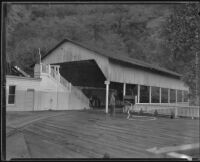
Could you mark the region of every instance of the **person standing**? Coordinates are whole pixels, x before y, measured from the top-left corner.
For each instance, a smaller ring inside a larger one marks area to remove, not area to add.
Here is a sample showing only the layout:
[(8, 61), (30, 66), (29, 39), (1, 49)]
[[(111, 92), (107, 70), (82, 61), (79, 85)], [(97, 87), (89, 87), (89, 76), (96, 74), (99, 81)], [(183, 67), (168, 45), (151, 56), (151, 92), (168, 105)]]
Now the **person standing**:
[(110, 116), (113, 116), (114, 115), (115, 107), (115, 93), (113, 92), (111, 93), (110, 102)]

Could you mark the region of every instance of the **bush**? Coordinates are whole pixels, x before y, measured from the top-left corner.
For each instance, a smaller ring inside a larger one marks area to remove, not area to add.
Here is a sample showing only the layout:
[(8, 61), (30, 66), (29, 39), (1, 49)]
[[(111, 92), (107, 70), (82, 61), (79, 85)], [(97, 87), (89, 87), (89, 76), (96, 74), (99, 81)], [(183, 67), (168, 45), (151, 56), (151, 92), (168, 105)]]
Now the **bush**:
[(110, 155), (107, 153), (105, 153), (103, 157), (104, 158), (110, 158)]
[(175, 114), (172, 110), (171, 113), (170, 118), (173, 119), (175, 118)]
[(143, 110), (141, 109), (140, 108), (139, 115), (143, 115)]
[(154, 112), (154, 116), (158, 116), (158, 111), (156, 109)]

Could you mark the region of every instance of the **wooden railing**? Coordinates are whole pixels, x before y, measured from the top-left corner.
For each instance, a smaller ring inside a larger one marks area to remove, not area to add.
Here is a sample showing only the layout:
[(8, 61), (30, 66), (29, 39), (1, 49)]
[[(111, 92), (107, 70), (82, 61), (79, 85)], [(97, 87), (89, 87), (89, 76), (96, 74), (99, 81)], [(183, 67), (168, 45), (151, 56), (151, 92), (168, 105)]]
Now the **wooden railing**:
[(64, 78), (60, 75), (59, 71), (53, 70), (55, 69), (51, 67), (53, 67), (52, 65), (48, 65), (41, 63), (40, 66), (41, 64), (40, 68), (41, 74), (46, 74), (50, 76), (55, 79), (55, 80), (59, 82), (64, 86), (70, 91), (71, 91), (71, 83), (69, 82)]
[(140, 103), (136, 103), (133, 109), (136, 111), (140, 111), (141, 109), (145, 112), (154, 113), (156, 109), (159, 115), (160, 114), (169, 115), (173, 112), (176, 116), (185, 117), (199, 117), (199, 106), (193, 106), (177, 104), (150, 104), (144, 103), (146, 104)]
[(177, 109), (177, 116), (190, 117), (194, 118), (195, 117), (199, 117), (199, 108), (200, 110), (199, 106), (178, 106)]
[(41, 66), (41, 73), (44, 73), (49, 74), (50, 73), (50, 69), (48, 65), (40, 63), (42, 64), (40, 64)]
[(71, 87), (72, 87), (70, 82), (69, 82), (64, 78), (60, 75), (60, 83), (63, 85), (71, 92)]

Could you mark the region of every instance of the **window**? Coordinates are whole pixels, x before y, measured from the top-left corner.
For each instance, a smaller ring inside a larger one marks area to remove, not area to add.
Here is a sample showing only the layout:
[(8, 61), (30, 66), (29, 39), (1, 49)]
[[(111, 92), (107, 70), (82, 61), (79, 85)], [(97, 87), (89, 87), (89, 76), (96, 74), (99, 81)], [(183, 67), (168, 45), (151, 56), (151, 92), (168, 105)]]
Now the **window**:
[(170, 103), (175, 103), (176, 101), (176, 91), (174, 89), (170, 89)]
[(179, 90), (177, 92), (177, 102), (182, 102), (182, 92), (183, 91)]
[(161, 102), (164, 103), (168, 103), (168, 89), (166, 88), (162, 88), (161, 91)]
[(137, 94), (137, 85), (133, 84), (127, 84), (126, 87), (126, 95), (131, 96), (136, 96)]
[(188, 102), (188, 97), (189, 99), (188, 95), (188, 91), (184, 91), (184, 102)]
[(152, 87), (151, 90), (152, 95), (151, 93), (152, 100), (152, 103), (159, 103), (159, 87)]
[(145, 86), (141, 85), (140, 88), (140, 103), (149, 103), (149, 86)]
[(15, 94), (16, 86), (9, 86), (9, 90), (8, 99), (8, 104), (14, 104), (15, 102)]

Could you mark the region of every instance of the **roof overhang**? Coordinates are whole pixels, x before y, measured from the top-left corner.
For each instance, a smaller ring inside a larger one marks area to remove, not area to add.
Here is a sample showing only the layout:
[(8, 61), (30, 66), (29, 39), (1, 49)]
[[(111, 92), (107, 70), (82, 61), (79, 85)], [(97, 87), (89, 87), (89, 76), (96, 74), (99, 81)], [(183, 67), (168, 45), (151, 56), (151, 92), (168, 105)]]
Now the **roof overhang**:
[[(139, 60), (124, 56), (118, 54), (105, 51), (102, 49), (98, 49), (94, 47), (91, 47), (88, 45), (83, 44), (72, 40), (67, 38), (63, 40), (59, 43), (57, 45), (44, 55), (43, 55), (41, 59), (43, 60), (46, 57), (52, 52), (56, 49), (61, 45), (66, 42), (70, 42), (81, 47), (94, 52), (98, 54), (102, 55), (109, 58), (109, 59), (116, 60), (119, 62), (124, 62), (130, 65), (141, 67), (152, 71), (153, 72), (160, 72), (162, 74), (168, 74), (168, 76), (177, 77), (175, 78), (180, 78), (182, 75), (178, 73), (168, 70), (164, 68), (147, 63)], [(33, 67), (33, 65), (30, 66)]]

